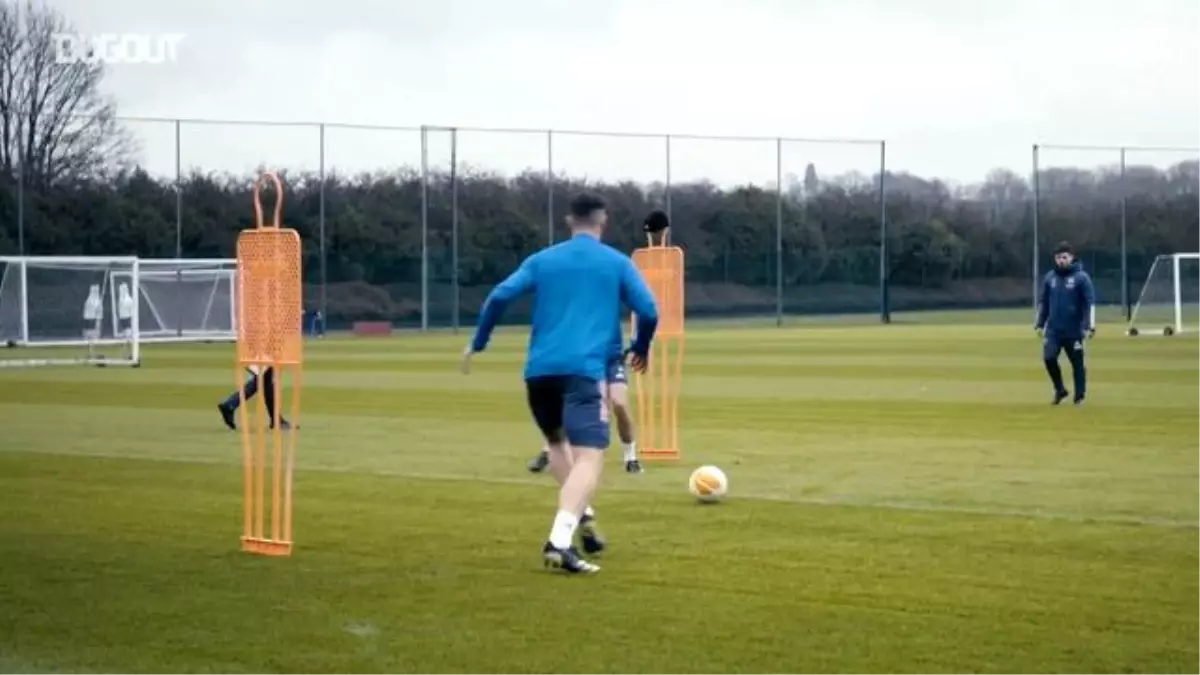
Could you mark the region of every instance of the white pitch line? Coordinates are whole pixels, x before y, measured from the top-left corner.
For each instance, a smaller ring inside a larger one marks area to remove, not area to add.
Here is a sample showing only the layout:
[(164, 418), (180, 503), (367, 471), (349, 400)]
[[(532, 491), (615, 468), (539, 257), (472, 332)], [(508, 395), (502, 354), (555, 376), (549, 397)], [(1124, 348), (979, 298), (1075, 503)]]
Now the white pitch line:
[[(777, 502), (823, 507), (842, 507), (907, 512), (981, 516), (999, 518), (1020, 518), (1061, 522), (1148, 526), (1184, 530), (1199, 530), (1200, 523), (1153, 516), (1128, 516), (1108, 514), (1100, 515), (1062, 512), (1039, 509), (997, 508), (946, 505), (923, 502), (910, 502), (826, 499), (806, 497), (787, 497), (763, 495), (737, 495), (733, 500)], [(422, 480), (474, 482), (503, 485), (548, 485), (547, 480), (531, 477), (514, 478), (465, 476), (465, 475), (379, 470), (364, 471), (351, 468), (319, 467), (298, 467), (299, 471), (400, 477)], [(52, 453), (5, 451), (15, 454), (39, 454), (208, 465), (235, 465), (229, 461), (186, 458), (139, 457), (112, 453)], [(664, 494), (662, 490), (632, 489), (617, 486), (605, 486), (606, 492)]]

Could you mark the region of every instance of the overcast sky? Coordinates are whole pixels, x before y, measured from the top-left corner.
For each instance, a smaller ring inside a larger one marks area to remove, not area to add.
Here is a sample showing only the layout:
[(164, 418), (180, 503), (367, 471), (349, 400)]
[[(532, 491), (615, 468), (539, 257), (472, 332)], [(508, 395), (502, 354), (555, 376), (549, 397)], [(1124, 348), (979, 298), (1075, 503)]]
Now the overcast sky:
[[(104, 84), (124, 114), (137, 116), (327, 122), (401, 126), (444, 125), (887, 140), (888, 167), (965, 181), (977, 180), (996, 165), (1028, 173), (1032, 143), (1200, 146), (1200, 3), (1195, 0), (471, 0), (175, 0), (49, 0), (84, 33), (183, 33), (176, 64), (113, 65)], [(273, 167), (316, 168), (321, 158), (317, 128), (183, 125), (183, 165), (242, 171), (264, 162)], [(661, 138), (615, 138), (554, 135), (555, 169), (606, 178), (664, 179), (666, 142)], [(776, 143), (671, 140), (671, 178), (680, 181), (698, 178), (766, 184), (776, 177)], [(419, 134), (329, 127), (326, 132), (326, 166), (357, 170), (419, 162)], [(547, 165), (546, 134), (495, 134), (459, 132), (459, 161), (508, 170)], [(823, 173), (878, 170), (879, 146), (787, 144), (783, 145), (783, 173), (801, 174), (809, 160)], [(156, 173), (174, 171), (174, 130), (170, 124), (139, 123), (131, 126), (143, 144), (142, 158)], [(1117, 154), (1045, 151), (1044, 165), (1115, 163)], [(430, 165), (449, 164), (449, 134), (435, 134), (430, 141)], [(1130, 162), (1174, 163), (1189, 153), (1131, 153)]]

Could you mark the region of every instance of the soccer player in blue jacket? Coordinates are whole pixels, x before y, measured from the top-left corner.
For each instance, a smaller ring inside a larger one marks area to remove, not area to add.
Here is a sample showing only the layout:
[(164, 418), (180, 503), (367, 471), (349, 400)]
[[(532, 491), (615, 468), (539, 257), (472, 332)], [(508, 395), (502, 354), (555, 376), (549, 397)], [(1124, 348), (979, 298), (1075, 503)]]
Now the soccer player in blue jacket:
[(603, 453), (610, 445), (606, 380), (614, 320), (624, 303), (638, 315), (635, 338), (630, 348), (630, 367), (644, 372), (659, 317), (654, 298), (630, 258), (599, 240), (608, 218), (603, 199), (586, 193), (572, 199), (568, 219), (572, 238), (527, 257), (516, 271), (491, 291), (483, 306), (474, 338), (463, 354), (463, 372), (468, 373), (472, 356), (485, 350), (493, 330), (508, 305), (523, 295), (533, 294), (533, 318), (524, 373), (528, 406), (549, 448), (549, 469), (561, 484), (558, 509), (542, 552), (546, 565), (573, 573), (595, 573), (600, 568), (582, 558), (573, 544), (577, 529), (586, 541), (589, 528), (589, 506), (602, 473)]
[(1062, 241), (1056, 248), (1054, 257), (1055, 267), (1046, 274), (1040, 294), (1035, 330), (1044, 338), (1043, 347), (1044, 364), (1055, 389), (1053, 404), (1058, 405), (1070, 395), (1064, 385), (1058, 357), (1060, 351), (1066, 351), (1073, 370), (1075, 392), (1073, 401), (1077, 405), (1082, 404), (1086, 396), (1087, 385), (1084, 342), (1095, 335), (1095, 293), (1092, 280), (1075, 259), (1070, 244)]

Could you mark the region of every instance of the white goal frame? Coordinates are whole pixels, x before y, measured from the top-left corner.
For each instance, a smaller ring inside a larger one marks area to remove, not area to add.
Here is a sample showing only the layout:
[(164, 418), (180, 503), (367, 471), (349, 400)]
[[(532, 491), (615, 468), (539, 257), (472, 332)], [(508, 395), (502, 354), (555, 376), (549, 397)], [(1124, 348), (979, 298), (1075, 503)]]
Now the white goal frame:
[[(1185, 332), (1195, 332), (1200, 326), (1186, 326), (1184, 322), (1182, 291), (1181, 260), (1190, 260), (1200, 262), (1200, 253), (1176, 253), (1157, 256), (1151, 266), (1142, 285), (1138, 299), (1132, 310), (1126, 333), (1130, 336), (1147, 335), (1158, 335), (1169, 336)], [(1150, 281), (1154, 278), (1155, 272), (1160, 265), (1170, 265), (1173, 290), (1173, 323), (1163, 326), (1138, 326), (1138, 311), (1141, 307)]]
[(212, 330), (177, 328), (152, 328), (146, 325), (139, 325), (140, 340), (145, 343), (192, 342), (235, 342), (237, 338), (237, 307), (236, 302), (237, 260), (218, 258), (196, 259), (151, 259), (141, 258), (139, 269), (139, 298), (146, 306), (157, 326), (164, 327), (172, 323), (169, 318), (164, 321), (164, 313), (145, 290), (145, 281), (173, 281), (179, 279), (212, 278), (214, 282), (207, 298), (204, 315), (209, 317), (217, 295), (221, 290), (221, 281), (226, 281), (229, 307), (229, 328)]
[[(127, 337), (119, 337), (123, 334), (115, 317), (113, 337), (69, 339), (30, 340), (29, 334), (28, 279), (28, 267), (31, 262), (36, 266), (55, 267), (87, 266), (106, 263), (111, 265), (128, 266), (128, 277), (134, 299), (139, 291), (139, 258), (131, 256), (0, 256), (0, 264), (8, 265), (19, 264), (21, 292), (21, 309), (20, 334), (11, 346), (32, 348), (47, 347), (86, 347), (88, 355), (72, 358), (36, 358), (5, 360), (0, 358), (0, 367), (28, 367), (65, 365), (140, 366), (139, 302), (132, 302)], [(128, 345), (129, 352), (126, 358), (111, 358), (93, 355), (92, 351), (96, 346)], [(118, 276), (110, 271), (105, 277), (106, 290), (116, 303)]]

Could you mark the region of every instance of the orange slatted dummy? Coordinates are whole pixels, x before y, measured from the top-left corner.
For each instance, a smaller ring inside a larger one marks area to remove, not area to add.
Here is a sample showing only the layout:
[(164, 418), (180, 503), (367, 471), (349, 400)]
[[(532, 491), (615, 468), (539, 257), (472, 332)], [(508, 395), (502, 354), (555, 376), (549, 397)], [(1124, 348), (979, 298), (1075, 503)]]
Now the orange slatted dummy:
[[(256, 181), (253, 192), (255, 227), (241, 231), (237, 241), (237, 376), (240, 388), (245, 369), (256, 373), (265, 387), (264, 372), (272, 368), (276, 419), (269, 419), (262, 395), (255, 406), (239, 405), (244, 465), (244, 530), (241, 542), (243, 551), (270, 556), (289, 556), (292, 550), (292, 517), (294, 456), (298, 439), (302, 382), (303, 341), (302, 332), (303, 296), (301, 239), (296, 231), (282, 227), (283, 184), (275, 173), (266, 172)], [(273, 222), (264, 224), (261, 198), (264, 187), (273, 187), (276, 199)], [(281, 425), (285, 403), (283, 391), (286, 380), (290, 380), (290, 430)], [(268, 473), (270, 477), (270, 492), (266, 491)]]
[(655, 297), (660, 319), (647, 370), (635, 378), (638, 432), (640, 437), (640, 454), (646, 459), (679, 459), (681, 455), (679, 435), (679, 410), (685, 337), (684, 304), (684, 252), (680, 247), (670, 245), (669, 221), (665, 213), (656, 210), (646, 218), (644, 229), (647, 235), (647, 246), (634, 251), (632, 258)]

